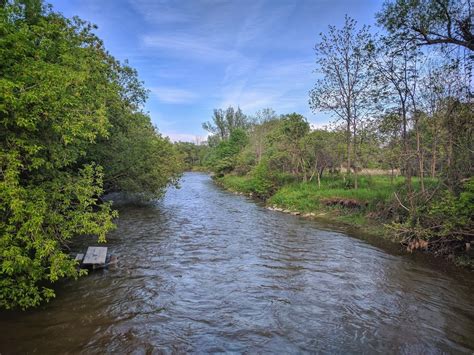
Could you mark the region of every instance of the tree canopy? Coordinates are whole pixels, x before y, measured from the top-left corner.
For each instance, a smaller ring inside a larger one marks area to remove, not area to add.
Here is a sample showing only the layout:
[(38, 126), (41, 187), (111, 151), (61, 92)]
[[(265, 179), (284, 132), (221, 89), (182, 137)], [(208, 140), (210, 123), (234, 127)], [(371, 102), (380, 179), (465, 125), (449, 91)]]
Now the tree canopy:
[(6, 1), (0, 9), (0, 155), (0, 308), (28, 308), (54, 296), (51, 285), (61, 277), (79, 277), (76, 263), (68, 254), (68, 241), (77, 236), (96, 236), (101, 243), (105, 241), (107, 232), (114, 228), (113, 219), (117, 214), (112, 209), (110, 203), (102, 203), (100, 196), (109, 191), (122, 191), (154, 197), (160, 196), (167, 185), (176, 182), (180, 171), (180, 163), (171, 143), (160, 136), (152, 125), (149, 117), (139, 110), (147, 95), (134, 70), (119, 63), (104, 49), (102, 41), (93, 33), (94, 26), (77, 18), (67, 19), (39, 1)]
[(394, 33), (403, 40), (412, 41), (420, 45), (428, 45), (451, 44), (462, 46), (474, 52), (474, 34), (472, 26), (472, 9), (470, 0), (398, 0), (394, 1), (386, 1), (382, 10), (377, 16), (379, 23), (383, 25), (389, 32)]

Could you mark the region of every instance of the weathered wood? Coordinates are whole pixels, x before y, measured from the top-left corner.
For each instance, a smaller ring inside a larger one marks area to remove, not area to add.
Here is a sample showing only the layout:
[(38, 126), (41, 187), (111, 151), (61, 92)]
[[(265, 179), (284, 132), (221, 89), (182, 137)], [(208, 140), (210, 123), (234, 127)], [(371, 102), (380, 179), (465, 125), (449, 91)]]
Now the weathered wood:
[(84, 256), (84, 254), (82, 253), (78, 253), (75, 258), (75, 260), (81, 262), (83, 260)]
[(83, 260), (82, 264), (87, 265), (95, 265), (105, 264), (106, 260), (107, 252), (107, 247), (88, 247), (86, 254)]

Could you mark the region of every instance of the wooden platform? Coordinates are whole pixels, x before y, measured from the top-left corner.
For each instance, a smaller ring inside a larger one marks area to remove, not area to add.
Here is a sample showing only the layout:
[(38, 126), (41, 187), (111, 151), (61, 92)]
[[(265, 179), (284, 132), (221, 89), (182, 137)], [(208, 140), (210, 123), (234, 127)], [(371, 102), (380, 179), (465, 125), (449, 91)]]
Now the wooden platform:
[(106, 263), (107, 251), (107, 247), (88, 247), (87, 251), (82, 262), (83, 265), (102, 265)]

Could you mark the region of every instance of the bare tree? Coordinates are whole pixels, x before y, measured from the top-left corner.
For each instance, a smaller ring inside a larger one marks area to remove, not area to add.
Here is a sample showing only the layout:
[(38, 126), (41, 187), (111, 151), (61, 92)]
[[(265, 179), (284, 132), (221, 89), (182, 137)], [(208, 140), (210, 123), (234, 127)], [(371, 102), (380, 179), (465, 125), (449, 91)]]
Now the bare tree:
[(355, 185), (357, 189), (357, 131), (361, 120), (367, 119), (372, 111), (373, 105), (372, 95), (373, 91), (372, 59), (373, 51), (373, 45), (368, 25), (357, 30), (357, 22), (346, 15), (344, 26), (340, 29), (330, 25), (328, 34), (321, 34), (321, 41), (315, 46), (318, 68), (316, 72), (322, 74), (322, 78), (317, 81), (315, 86), (310, 92), (310, 105), (313, 112), (324, 111), (333, 113), (338, 120), (342, 120), (346, 127), (347, 161), (347, 173), (350, 174), (351, 166), (355, 167)]
[[(413, 154), (409, 140), (409, 131), (412, 125), (410, 113), (417, 114), (415, 100), (417, 85), (419, 79), (418, 60), (419, 54), (415, 46), (409, 43), (397, 41), (390, 37), (387, 37), (381, 40), (382, 45), (379, 49), (375, 62), (375, 66), (377, 73), (377, 79), (382, 83), (386, 84), (384, 91), (378, 92), (387, 100), (394, 103), (398, 112), (400, 119), (400, 124), (401, 136), (403, 144), (403, 162), (404, 160), (403, 172), (406, 178), (409, 190), (412, 190), (411, 178), (413, 174), (411, 160), (412, 162)], [(389, 107), (389, 111), (394, 111)]]

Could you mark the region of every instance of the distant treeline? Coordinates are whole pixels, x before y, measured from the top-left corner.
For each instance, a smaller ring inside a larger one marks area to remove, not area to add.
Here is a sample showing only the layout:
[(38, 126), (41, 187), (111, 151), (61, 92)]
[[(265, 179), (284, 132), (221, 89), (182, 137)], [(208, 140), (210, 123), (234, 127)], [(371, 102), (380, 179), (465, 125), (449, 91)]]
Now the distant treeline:
[(67, 253), (69, 239), (81, 235), (98, 237), (99, 241), (105, 241), (106, 233), (114, 228), (113, 219), (117, 214), (108, 203), (102, 203), (101, 196), (109, 192), (133, 193), (141, 199), (160, 197), (167, 185), (176, 183), (182, 168), (180, 157), (171, 143), (157, 132), (150, 119), (141, 109), (147, 94), (134, 69), (114, 59), (105, 49), (102, 42), (94, 33), (94, 26), (77, 18), (67, 19), (38, 0), (0, 2), (0, 154), (0, 308), (27, 308), (55, 296), (50, 284), (64, 277), (75, 277), (79, 275), (76, 263)]

